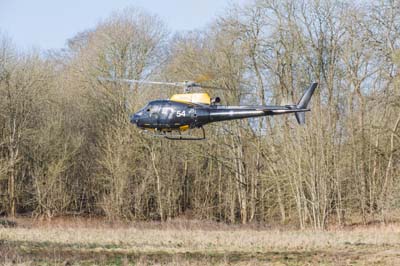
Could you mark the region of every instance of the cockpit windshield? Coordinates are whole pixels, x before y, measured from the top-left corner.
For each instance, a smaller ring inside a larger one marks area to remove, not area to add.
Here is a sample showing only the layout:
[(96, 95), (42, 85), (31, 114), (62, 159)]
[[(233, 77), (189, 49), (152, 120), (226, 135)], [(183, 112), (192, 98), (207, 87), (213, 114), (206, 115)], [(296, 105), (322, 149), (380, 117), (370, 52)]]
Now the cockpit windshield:
[(138, 111), (135, 113), (138, 115), (144, 114), (142, 113), (151, 107), (149, 105), (151, 104), (148, 104), (146, 105)]
[(146, 113), (152, 114), (153, 113), (157, 113), (159, 112), (161, 107), (165, 104), (165, 101), (160, 100), (156, 100), (156, 101), (149, 102), (147, 105), (142, 108), (137, 112), (135, 113), (138, 115), (142, 115)]

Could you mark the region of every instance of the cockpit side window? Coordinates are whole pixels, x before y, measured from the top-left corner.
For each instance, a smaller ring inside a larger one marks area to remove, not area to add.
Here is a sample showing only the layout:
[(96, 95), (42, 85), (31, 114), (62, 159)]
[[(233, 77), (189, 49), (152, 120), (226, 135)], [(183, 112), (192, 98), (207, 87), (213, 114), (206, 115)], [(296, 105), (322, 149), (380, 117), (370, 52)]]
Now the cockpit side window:
[(145, 110), (146, 112), (150, 114), (150, 116), (154, 116), (159, 114), (158, 113), (160, 112), (160, 104), (156, 103), (150, 103)]
[(160, 111), (161, 104), (157, 102), (151, 102), (149, 103), (137, 112), (137, 114), (148, 116), (153, 117), (151, 116), (157, 115)]

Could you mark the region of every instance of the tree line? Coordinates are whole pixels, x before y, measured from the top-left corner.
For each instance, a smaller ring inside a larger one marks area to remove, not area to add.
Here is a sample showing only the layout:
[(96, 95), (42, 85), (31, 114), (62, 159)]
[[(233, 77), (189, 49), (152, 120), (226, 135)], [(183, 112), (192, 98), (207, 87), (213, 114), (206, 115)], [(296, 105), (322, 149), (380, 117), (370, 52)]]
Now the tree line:
[[(399, 68), (400, 58), (400, 5), (399, 1), (385, 0), (370, 3), (332, 0), (298, 1), (261, 0), (241, 6), (231, 6), (204, 29), (172, 34), (156, 15), (131, 7), (114, 13), (91, 29), (78, 33), (68, 41), (65, 50), (19, 52), (5, 33), (0, 36), (0, 214), (12, 216), (23, 214), (51, 217), (61, 215), (96, 215), (114, 219), (145, 220), (166, 220), (180, 216), (231, 223), (256, 223), (293, 224), (301, 228), (309, 227), (323, 229), (329, 224), (343, 225), (355, 220), (366, 222), (372, 219), (387, 221), (400, 209), (400, 88)], [(180, 90), (161, 86), (107, 82), (97, 77), (176, 81), (202, 79), (225, 90), (208, 92), (222, 98), (224, 104), (276, 104), (295, 103), (311, 82), (318, 82), (319, 86), (311, 102), (312, 111), (306, 114), (306, 126), (298, 126), (291, 115), (226, 122), (206, 126), (208, 140), (202, 142), (172, 141), (146, 136), (129, 123), (129, 115), (143, 106), (149, 100), (167, 97)]]

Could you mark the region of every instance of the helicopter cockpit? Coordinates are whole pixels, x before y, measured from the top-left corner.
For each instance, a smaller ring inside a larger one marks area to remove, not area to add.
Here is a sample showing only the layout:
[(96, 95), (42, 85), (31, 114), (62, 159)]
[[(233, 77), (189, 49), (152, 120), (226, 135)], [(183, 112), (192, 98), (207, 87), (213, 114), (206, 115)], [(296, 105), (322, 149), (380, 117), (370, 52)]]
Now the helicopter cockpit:
[(160, 125), (160, 122), (164, 122), (162, 120), (166, 118), (170, 118), (170, 112), (166, 113), (170, 108), (167, 108), (168, 101), (166, 100), (157, 100), (155, 101), (149, 102), (148, 104), (132, 115), (130, 119), (131, 123), (135, 124), (140, 127), (144, 127), (148, 126), (152, 127), (154, 126), (156, 127)]
[(131, 116), (131, 120), (130, 118), (131, 123), (135, 124), (139, 126), (141, 120), (147, 118), (151, 116), (152, 113), (153, 115), (155, 111), (160, 111), (158, 110), (154, 110), (157, 108), (154, 108), (155, 104), (155, 101), (152, 101), (146, 105), (138, 111), (132, 115)]

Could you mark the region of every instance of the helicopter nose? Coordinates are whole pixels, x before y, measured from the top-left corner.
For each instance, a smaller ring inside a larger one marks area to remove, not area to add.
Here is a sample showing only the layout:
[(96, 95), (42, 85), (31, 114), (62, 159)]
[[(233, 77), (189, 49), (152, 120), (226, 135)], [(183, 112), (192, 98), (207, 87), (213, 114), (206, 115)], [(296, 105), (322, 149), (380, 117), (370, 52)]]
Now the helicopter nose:
[(132, 114), (130, 118), (130, 122), (133, 124), (137, 124), (139, 120), (140, 115), (139, 117), (139, 115), (135, 113), (136, 114)]

